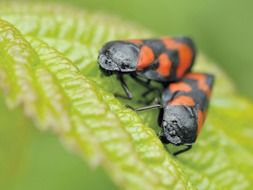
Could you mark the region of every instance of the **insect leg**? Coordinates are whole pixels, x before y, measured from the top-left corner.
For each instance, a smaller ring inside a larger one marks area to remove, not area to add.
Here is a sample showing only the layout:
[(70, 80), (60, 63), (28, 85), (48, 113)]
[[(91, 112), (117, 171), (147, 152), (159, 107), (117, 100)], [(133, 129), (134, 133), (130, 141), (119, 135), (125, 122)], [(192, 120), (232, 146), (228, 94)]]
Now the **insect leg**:
[(132, 78), (137, 82), (146, 88), (147, 90), (145, 91), (141, 94), (143, 98), (145, 98), (146, 100), (142, 101), (144, 100), (139, 100), (138, 102), (140, 103), (149, 104), (151, 103), (153, 99), (149, 100), (147, 100), (146, 98), (149, 94), (155, 91), (158, 92), (158, 96), (162, 95), (161, 94), (161, 90), (159, 88), (155, 87), (154, 87), (151, 85), (150, 84), (151, 80), (150, 79), (146, 80), (147, 81), (142, 80), (135, 75), (131, 75)]
[(151, 89), (152, 87), (150, 85), (151, 80), (149, 79), (146, 81), (142, 80), (135, 75), (131, 75), (132, 78), (137, 82), (143, 86), (148, 89)]
[(132, 109), (132, 110), (137, 112), (144, 111), (157, 108), (161, 108), (161, 105), (159, 104), (153, 104), (151, 105), (138, 108), (133, 108), (132, 106), (128, 105), (126, 105), (126, 107)]
[(152, 104), (147, 106), (136, 108), (131, 107), (133, 106), (127, 105), (125, 106), (137, 112), (149, 110), (157, 108), (159, 109), (163, 107), (162, 106), (160, 103), (160, 99), (156, 98), (150, 103)]
[(186, 147), (172, 154), (175, 156), (176, 156), (191, 149), (192, 147), (192, 145), (186, 145)]
[(152, 92), (157, 91), (159, 96), (161, 95), (161, 90), (158, 88), (152, 87), (150, 88), (146, 91), (143, 93), (142, 94), (143, 97), (145, 97)]
[(151, 85), (150, 84), (151, 80), (149, 79), (146, 81), (144, 81), (133, 75), (132, 78), (137, 82), (146, 88), (148, 88), (146, 89), (148, 90), (143, 93), (142, 94), (143, 97), (145, 97), (152, 92), (157, 91), (159, 95), (161, 94), (161, 90), (158, 88)]
[(130, 99), (128, 100), (132, 99), (133, 95), (132, 97), (132, 94), (129, 89), (123, 77), (123, 75), (119, 74), (118, 73), (117, 77), (120, 82), (121, 86), (123, 89), (126, 95), (127, 96), (116, 93), (114, 94), (117, 98), (118, 97), (126, 99)]
[(144, 111), (157, 108), (161, 108), (162, 107), (161, 104), (153, 104), (151, 105), (138, 108), (135, 109), (136, 112)]

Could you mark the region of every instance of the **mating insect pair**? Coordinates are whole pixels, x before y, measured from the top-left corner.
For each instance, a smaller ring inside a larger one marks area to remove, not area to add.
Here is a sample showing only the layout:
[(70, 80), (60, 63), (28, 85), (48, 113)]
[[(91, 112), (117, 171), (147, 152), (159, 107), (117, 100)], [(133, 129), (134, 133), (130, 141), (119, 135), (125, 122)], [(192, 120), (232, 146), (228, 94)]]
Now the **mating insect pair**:
[(174, 153), (176, 155), (190, 149), (195, 141), (206, 117), (207, 109), (212, 87), (214, 82), (214, 78), (211, 74), (197, 73), (190, 73), (196, 54), (194, 43), (190, 38), (184, 37), (166, 37), (159, 39), (138, 40), (120, 41), (114, 41), (106, 43), (101, 50), (99, 54), (98, 61), (101, 71), (108, 76), (116, 74), (127, 96), (117, 94), (117, 96), (123, 97), (131, 99), (132, 95), (124, 79), (123, 75), (127, 74), (148, 89), (146, 94), (158, 89), (151, 86), (150, 81), (155, 81), (162, 84), (162, 91), (159, 104), (150, 105), (135, 110), (140, 111), (157, 107), (160, 108), (160, 112), (158, 121), (161, 128), (160, 137), (161, 141), (166, 144), (182, 145), (186, 145), (185, 148)]

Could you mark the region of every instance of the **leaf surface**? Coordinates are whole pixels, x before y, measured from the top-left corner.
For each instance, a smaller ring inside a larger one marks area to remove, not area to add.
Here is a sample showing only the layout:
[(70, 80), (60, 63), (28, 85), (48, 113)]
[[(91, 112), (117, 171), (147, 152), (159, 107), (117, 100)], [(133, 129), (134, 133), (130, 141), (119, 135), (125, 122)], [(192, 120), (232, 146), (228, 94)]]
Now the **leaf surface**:
[[(115, 78), (101, 78), (96, 62), (97, 54), (102, 44), (108, 40), (117, 39), (140, 38), (152, 36), (152, 33), (132, 24), (101, 13), (91, 13), (59, 5), (25, 4), (1, 4), (0, 13), (0, 66), (0, 83), (9, 107), (21, 107), (26, 115), (34, 121), (41, 130), (53, 130), (65, 144), (82, 156), (93, 166), (100, 164), (106, 169), (114, 182), (122, 189), (249, 189), (253, 184), (253, 176), (251, 171), (253, 167), (252, 118), (253, 108), (252, 103), (236, 94), (231, 83), (220, 69), (200, 54), (194, 70), (210, 72), (216, 75), (216, 82), (209, 113), (208, 119), (193, 149), (188, 152), (177, 157), (171, 156), (166, 150), (157, 137), (156, 133), (157, 127), (156, 119), (157, 115), (156, 111), (145, 113), (137, 114), (124, 106), (125, 102), (121, 102), (113, 96), (113, 92), (121, 90)], [(130, 81), (130, 89), (137, 89), (136, 84)], [(138, 88), (135, 93), (136, 98), (142, 90)]]

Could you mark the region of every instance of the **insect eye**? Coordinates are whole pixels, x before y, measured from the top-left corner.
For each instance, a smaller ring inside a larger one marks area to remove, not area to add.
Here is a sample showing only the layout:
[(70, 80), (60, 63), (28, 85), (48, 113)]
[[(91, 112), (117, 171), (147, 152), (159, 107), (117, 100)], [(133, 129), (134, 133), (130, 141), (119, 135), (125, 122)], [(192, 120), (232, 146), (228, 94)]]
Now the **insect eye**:
[(124, 69), (127, 68), (128, 65), (126, 63), (122, 63), (121, 67)]
[(106, 65), (111, 64), (111, 60), (109, 60), (111, 59), (107, 60), (104, 62)]
[(177, 121), (176, 120), (172, 120), (173, 125), (174, 124), (177, 124)]
[(164, 127), (168, 125), (169, 124), (165, 121), (163, 121), (162, 123), (162, 127), (163, 125)]

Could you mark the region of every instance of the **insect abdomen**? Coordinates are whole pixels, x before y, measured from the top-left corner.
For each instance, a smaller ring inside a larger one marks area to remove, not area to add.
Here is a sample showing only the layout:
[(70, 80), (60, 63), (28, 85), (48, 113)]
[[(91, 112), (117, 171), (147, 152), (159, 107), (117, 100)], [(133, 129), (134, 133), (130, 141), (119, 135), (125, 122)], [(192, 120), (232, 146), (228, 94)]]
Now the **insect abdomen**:
[(194, 62), (196, 52), (195, 47), (193, 42), (190, 38), (186, 37), (164, 37), (159, 39), (137, 40), (131, 40), (129, 41), (139, 46), (140, 49), (139, 54), (139, 59), (137, 65), (137, 72), (142, 75), (146, 76), (148, 78), (159, 81), (164, 82), (175, 81), (183, 77), (186, 73), (190, 71), (192, 66)]
[(184, 74), (185, 74), (190, 71), (194, 62), (196, 54), (196, 49), (194, 43), (191, 39), (192, 38), (184, 37), (175, 37), (173, 38), (169, 37), (166, 37), (162, 38), (162, 40), (165, 45), (166, 48), (171, 51), (177, 51), (178, 53), (178, 63), (174, 74), (176, 78), (180, 78), (184, 76)]

